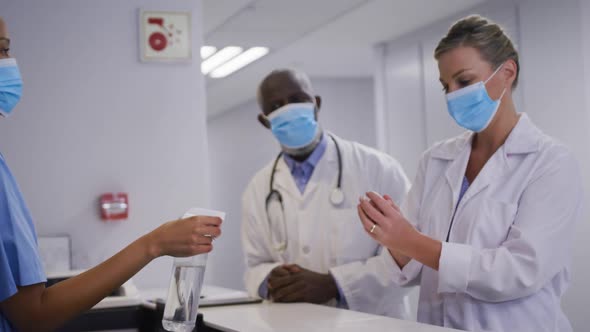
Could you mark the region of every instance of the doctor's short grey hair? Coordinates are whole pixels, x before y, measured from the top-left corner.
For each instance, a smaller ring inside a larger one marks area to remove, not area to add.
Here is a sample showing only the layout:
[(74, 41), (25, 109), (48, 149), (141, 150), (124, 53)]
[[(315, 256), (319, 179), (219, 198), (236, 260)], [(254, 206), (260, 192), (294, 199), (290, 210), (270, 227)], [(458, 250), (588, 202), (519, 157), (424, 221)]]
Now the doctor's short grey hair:
[(464, 46), (476, 48), (480, 53), (483, 59), (490, 63), (494, 69), (498, 67), (510, 59), (514, 60), (517, 66), (517, 70), (516, 77), (511, 88), (516, 88), (520, 70), (519, 55), (512, 41), (502, 27), (487, 18), (477, 15), (473, 15), (464, 18), (453, 24), (447, 33), (440, 41), (434, 52), (434, 57), (438, 60), (441, 55), (455, 48)]
[(314, 95), (313, 88), (310, 80), (307, 74), (299, 70), (291, 68), (283, 68), (279, 69), (275, 69), (264, 78), (259, 85), (257, 91), (257, 99), (260, 105), (261, 97), (261, 91), (264, 86), (273, 78), (280, 76), (286, 76), (291, 77), (294, 81), (298, 82), (303, 90), (313, 97)]

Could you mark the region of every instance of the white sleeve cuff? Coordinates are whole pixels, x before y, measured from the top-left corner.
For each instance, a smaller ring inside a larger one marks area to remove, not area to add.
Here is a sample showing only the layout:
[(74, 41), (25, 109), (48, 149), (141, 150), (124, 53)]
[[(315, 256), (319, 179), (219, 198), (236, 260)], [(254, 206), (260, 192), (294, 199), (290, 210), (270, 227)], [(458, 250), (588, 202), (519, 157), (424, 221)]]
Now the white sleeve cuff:
[(391, 271), (394, 283), (400, 286), (408, 286), (413, 285), (415, 280), (419, 274), (422, 267), (422, 264), (412, 259), (401, 270), (398, 264), (392, 256), (388, 249), (384, 248), (381, 254), (387, 265), (391, 267)]
[(474, 254), (473, 249), (470, 245), (444, 242), (442, 244), (441, 256), (439, 262), (439, 276), (438, 293), (463, 293), (467, 290), (470, 273), (471, 262)]
[(410, 308), (407, 296), (411, 288), (401, 287), (395, 284), (392, 274), (394, 262), (389, 259), (381, 252), (378, 256), (371, 257), (364, 261), (358, 261), (331, 268), (330, 272), (344, 297), (345, 303), (350, 310), (358, 311), (404, 319), (410, 319)]
[[(338, 287), (339, 291), (344, 298), (348, 306), (350, 305), (348, 297), (350, 297), (352, 293), (352, 288), (357, 279), (352, 277), (357, 274), (364, 269), (360, 262), (352, 262), (350, 263), (333, 267), (329, 269), (329, 273), (333, 278)], [(354, 299), (352, 299), (352, 303), (354, 304)]]
[(272, 270), (280, 265), (280, 263), (263, 263), (254, 267), (247, 269), (245, 275), (246, 287), (248, 292), (251, 297), (260, 298), (259, 290), (261, 285), (266, 279)]

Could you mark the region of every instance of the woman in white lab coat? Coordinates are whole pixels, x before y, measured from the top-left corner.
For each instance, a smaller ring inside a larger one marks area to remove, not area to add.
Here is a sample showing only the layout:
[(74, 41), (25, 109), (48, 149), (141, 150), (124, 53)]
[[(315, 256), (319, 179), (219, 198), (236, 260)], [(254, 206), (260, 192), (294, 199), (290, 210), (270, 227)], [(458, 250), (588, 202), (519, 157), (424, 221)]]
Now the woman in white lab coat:
[(450, 114), (458, 124), (469, 130), (463, 135), (435, 145), (422, 156), (415, 181), (401, 210), (386, 196), (370, 193), (360, 201), (358, 212), (366, 231), (389, 250), (383, 252), (382, 258), (389, 261), (395, 272), (397, 283), (401, 285), (421, 284), (418, 313), (418, 321), (436, 325), (475, 331), (572, 331), (571, 327), (560, 307), (560, 300), (569, 283), (572, 243), (576, 223), (583, 214), (583, 197), (580, 172), (572, 154), (567, 148), (541, 132), (526, 115), (517, 113), (512, 98), (512, 90), (516, 87), (519, 70), (518, 55), (512, 43), (499, 26), (478, 15), (458, 21), (440, 42), (435, 52)]

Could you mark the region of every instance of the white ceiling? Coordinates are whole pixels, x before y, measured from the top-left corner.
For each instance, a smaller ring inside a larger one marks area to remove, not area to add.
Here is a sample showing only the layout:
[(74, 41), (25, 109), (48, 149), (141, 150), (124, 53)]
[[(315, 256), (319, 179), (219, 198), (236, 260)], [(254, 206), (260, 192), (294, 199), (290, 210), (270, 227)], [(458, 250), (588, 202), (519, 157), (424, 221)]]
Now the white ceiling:
[(377, 43), (393, 39), (402, 35), (479, 4), (484, 0), (279, 0), (203, 0), (203, 23), (205, 34), (205, 44), (220, 47), (232, 45), (241, 46), (269, 46), (272, 53), (228, 77), (221, 79), (207, 79), (208, 116), (216, 116), (254, 97), (258, 83), (270, 71), (277, 68), (294, 67), (301, 69), (314, 77), (370, 77), (374, 71), (373, 46)]

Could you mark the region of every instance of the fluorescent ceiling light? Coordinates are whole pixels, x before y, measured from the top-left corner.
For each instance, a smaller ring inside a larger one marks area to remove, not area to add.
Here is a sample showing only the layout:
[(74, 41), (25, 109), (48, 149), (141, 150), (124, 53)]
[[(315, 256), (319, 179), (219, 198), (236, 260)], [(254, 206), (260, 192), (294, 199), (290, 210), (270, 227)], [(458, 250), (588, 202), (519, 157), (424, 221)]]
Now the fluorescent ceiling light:
[(201, 70), (204, 75), (206, 75), (214, 69), (218, 67), (242, 52), (242, 47), (229, 46), (222, 49), (210, 57), (206, 60), (202, 62), (201, 66)]
[(252, 47), (243, 53), (237, 56), (232, 59), (211, 72), (211, 78), (221, 78), (225, 77), (242, 68), (264, 56), (269, 53), (269, 49), (265, 47)]
[(201, 59), (206, 59), (213, 55), (217, 50), (217, 48), (213, 46), (202, 46), (200, 50)]

